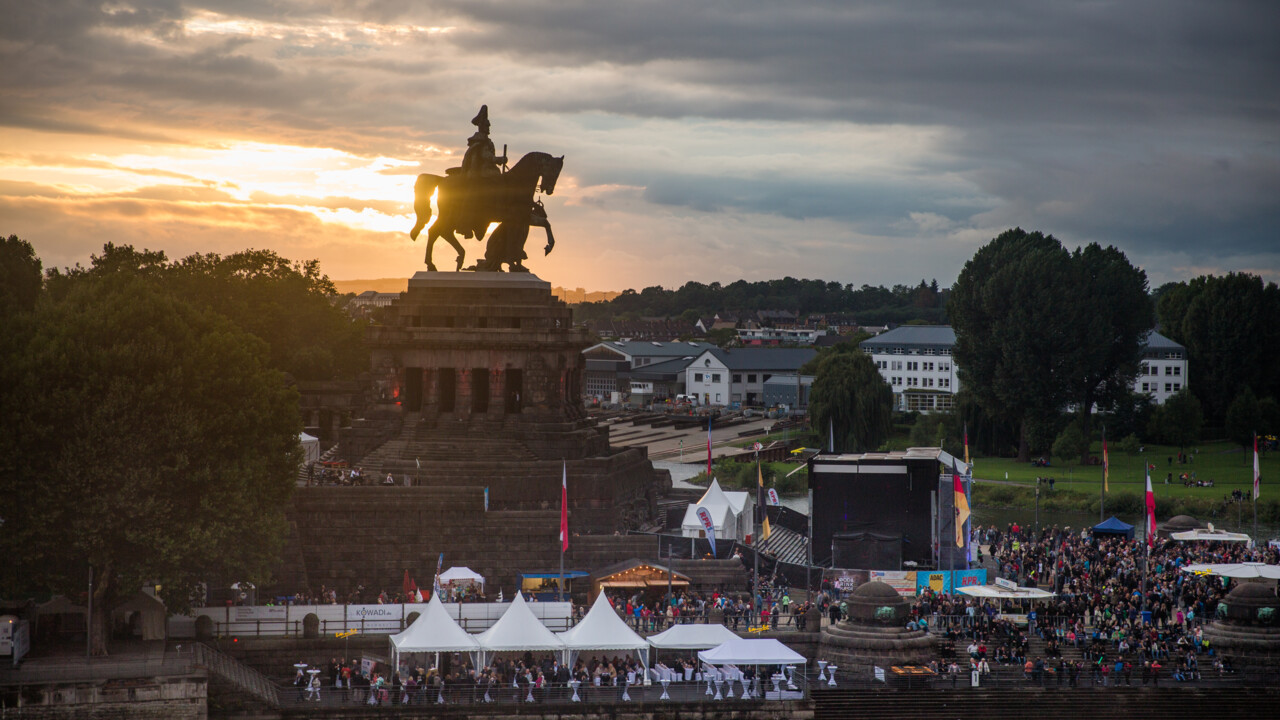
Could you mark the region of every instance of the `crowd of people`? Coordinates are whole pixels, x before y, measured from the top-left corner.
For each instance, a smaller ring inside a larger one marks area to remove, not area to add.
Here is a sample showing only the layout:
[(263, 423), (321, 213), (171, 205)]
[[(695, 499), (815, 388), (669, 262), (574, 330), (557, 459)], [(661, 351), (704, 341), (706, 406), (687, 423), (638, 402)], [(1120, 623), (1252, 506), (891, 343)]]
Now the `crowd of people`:
[[(967, 658), (971, 672), (988, 673), (993, 665), (1020, 667), (1029, 681), (1077, 684), (1083, 674), (1094, 684), (1133, 684), (1135, 672), (1142, 683), (1158, 683), (1162, 672), (1179, 681), (1202, 679), (1202, 665), (1219, 674), (1231, 672), (1229, 659), (1218, 657), (1201, 628), (1201, 622), (1212, 619), (1228, 588), (1221, 578), (1182, 572), (1180, 568), (1197, 563), (1280, 562), (1277, 549), (1236, 543), (1184, 543), (1162, 540), (1149, 550), (1145, 541), (1052, 527), (1034, 533), (1013, 524), (1002, 531), (994, 527), (978, 528), (975, 534), (988, 548), (999, 577), (1055, 592), (1055, 597), (1032, 606), (1019, 606), (1008, 600), (1001, 605), (964, 596), (925, 591), (914, 601), (912, 624), (946, 633), (956, 647), (964, 647), (966, 658), (941, 658), (931, 665), (936, 672), (955, 674)], [(1030, 633), (1043, 640), (1043, 653), (1029, 658)], [(1067, 647), (1079, 650), (1069, 658), (1062, 651)], [(1026, 616), (1025, 624), (1010, 619)]]

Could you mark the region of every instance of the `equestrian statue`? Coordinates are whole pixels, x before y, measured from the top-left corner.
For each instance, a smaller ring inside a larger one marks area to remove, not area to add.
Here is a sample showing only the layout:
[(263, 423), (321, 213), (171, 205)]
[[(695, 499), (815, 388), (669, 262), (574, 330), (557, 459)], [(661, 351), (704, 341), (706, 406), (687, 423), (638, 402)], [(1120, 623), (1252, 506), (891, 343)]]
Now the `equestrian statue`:
[(527, 257), (523, 248), (531, 226), (543, 227), (547, 234), (546, 255), (554, 248), (554, 238), (543, 203), (534, 197), (538, 191), (551, 196), (563, 164), (563, 156), (557, 158), (543, 152), (529, 152), (507, 171), (507, 155), (498, 156), (490, 136), (487, 104), (471, 122), (478, 128), (469, 141), (461, 167), (447, 169), (445, 177), (429, 174), (420, 174), (415, 184), (416, 223), (409, 234), (414, 241), (433, 218), (431, 200), (434, 193), (439, 213), (428, 229), (425, 259), (428, 271), (436, 271), (432, 256), (435, 240), (443, 237), (457, 252), (457, 269), (462, 271), (466, 252), (454, 234), (461, 233), (464, 238), (483, 239), (492, 223), (497, 223), (487, 242), (485, 256), (467, 269), (478, 271), (501, 271), (504, 263), (510, 272), (529, 272), (522, 263)]

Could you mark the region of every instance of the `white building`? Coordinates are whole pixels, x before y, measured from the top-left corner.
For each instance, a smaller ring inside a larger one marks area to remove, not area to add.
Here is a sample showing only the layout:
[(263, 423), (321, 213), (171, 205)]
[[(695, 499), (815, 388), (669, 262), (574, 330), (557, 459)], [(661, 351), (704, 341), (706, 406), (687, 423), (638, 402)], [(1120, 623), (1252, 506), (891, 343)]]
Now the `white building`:
[(1135, 382), (1134, 391), (1149, 395), (1156, 404), (1163, 404), (1169, 397), (1183, 389), (1187, 385), (1189, 372), (1186, 348), (1153, 330), (1148, 333), (1143, 353), (1143, 358), (1139, 374)]
[(698, 396), (701, 405), (736, 407), (741, 405), (756, 406), (764, 404), (764, 383), (775, 375), (796, 375), (800, 367), (816, 356), (817, 350), (806, 348), (740, 348), (730, 349), (712, 348), (701, 353), (685, 368), (685, 393)]
[(615, 391), (625, 397), (631, 389), (631, 371), (676, 359), (689, 359), (717, 346), (706, 342), (669, 342), (621, 340), (603, 342), (586, 348), (582, 353), (587, 357), (583, 393), (604, 400), (608, 400)]
[(958, 374), (952, 356), (956, 336), (951, 326), (901, 326), (861, 342), (859, 347), (870, 355), (883, 377), (893, 390), (896, 409), (904, 411), (929, 411), (950, 409), (959, 387)]
[[(952, 357), (956, 334), (950, 326), (902, 326), (861, 342), (859, 347), (869, 354), (894, 393), (896, 410), (925, 412), (950, 409), (960, 388), (957, 367)], [(1134, 384), (1134, 391), (1149, 395), (1159, 405), (1187, 385), (1188, 371), (1186, 349), (1182, 346), (1153, 330), (1147, 333), (1140, 372)]]

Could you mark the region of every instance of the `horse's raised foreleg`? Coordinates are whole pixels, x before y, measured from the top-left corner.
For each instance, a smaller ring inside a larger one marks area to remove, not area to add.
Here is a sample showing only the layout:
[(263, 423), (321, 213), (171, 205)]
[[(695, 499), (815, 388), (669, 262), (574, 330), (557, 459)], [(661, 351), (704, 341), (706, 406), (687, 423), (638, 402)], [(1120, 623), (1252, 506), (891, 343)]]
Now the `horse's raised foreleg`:
[(431, 197), (435, 192), (440, 180), (438, 176), (427, 174), (420, 174), (415, 184), (415, 201), (414, 205), (416, 216), (416, 222), (410, 232), (411, 239), (415, 241), (424, 227), (429, 223), (433, 215), (431, 204)]
[(535, 211), (532, 215), (530, 221), (530, 226), (535, 226), (542, 227), (546, 230), (547, 238), (547, 243), (544, 249), (544, 255), (548, 255), (555, 246), (555, 241), (551, 226), (545, 214), (541, 214)]

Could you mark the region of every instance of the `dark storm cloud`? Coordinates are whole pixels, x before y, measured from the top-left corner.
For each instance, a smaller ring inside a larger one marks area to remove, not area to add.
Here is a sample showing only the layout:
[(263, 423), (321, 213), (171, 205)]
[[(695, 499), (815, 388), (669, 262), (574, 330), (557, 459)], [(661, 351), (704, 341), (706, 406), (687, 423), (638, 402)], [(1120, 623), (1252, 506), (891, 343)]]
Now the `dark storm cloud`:
[[(1261, 253), (1280, 263), (1275, 245), (1280, 169), (1280, 5), (1273, 1), (1129, 0), (1110, 2), (1006, 2), (997, 0), (894, 2), (790, 2), (734, 0), (519, 0), (143, 1), (8, 2), (0, 29), (0, 124), (127, 136), (235, 122), (241, 133), (402, 156), (414, 142), (460, 150), (461, 135), (439, 131), (473, 112), (477, 98), (504, 105), (505, 118), (538, 117), (538, 139), (556, 136), (572, 152), (585, 116), (620, 116), (634, 124), (689, 119), (748, 124), (769, 121), (785, 126), (775, 138), (746, 137), (778, 155), (813, 127), (859, 129), (867, 125), (938, 127), (948, 131), (926, 166), (847, 177), (759, 174), (706, 168), (692, 146), (686, 173), (637, 161), (594, 164), (581, 175), (586, 183), (642, 185), (647, 202), (709, 211), (749, 211), (795, 218), (831, 218), (861, 232), (914, 232), (902, 219), (916, 213), (939, 214), (961, 228), (1033, 227), (1078, 242), (1097, 240), (1148, 251), (1177, 251), (1195, 259)], [(393, 52), (370, 52), (363, 40), (185, 37), (182, 22), (203, 11), (288, 26), (343, 20), (410, 26), (453, 26), (451, 33), (415, 38)], [(949, 197), (955, 179), (970, 183), (971, 203)], [(141, 130), (120, 119), (151, 121), (159, 130)], [(609, 136), (619, 143), (634, 142), (625, 126)], [(931, 183), (929, 169), (952, 179)]]

